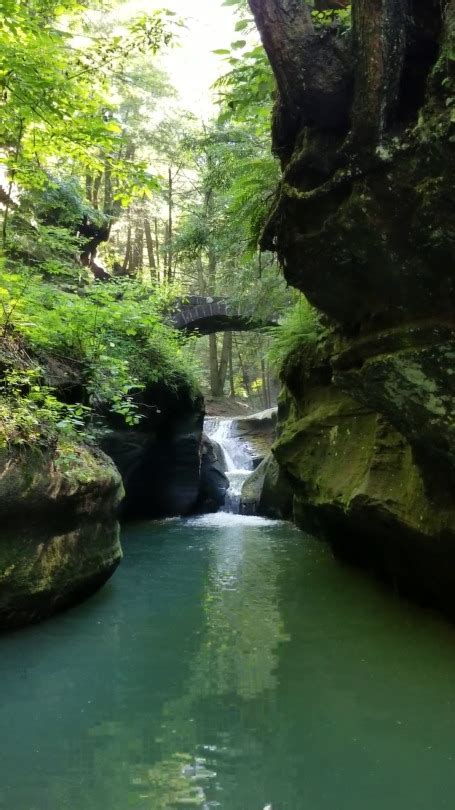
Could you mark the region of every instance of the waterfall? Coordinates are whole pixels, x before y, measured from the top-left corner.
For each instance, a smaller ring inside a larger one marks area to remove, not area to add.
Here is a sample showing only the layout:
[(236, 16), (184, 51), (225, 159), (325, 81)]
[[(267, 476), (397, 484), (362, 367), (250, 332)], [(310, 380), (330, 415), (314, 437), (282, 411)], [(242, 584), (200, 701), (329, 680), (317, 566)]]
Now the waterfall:
[(224, 512), (238, 513), (240, 508), (240, 500), (243, 484), (246, 479), (253, 469), (252, 454), (248, 445), (233, 434), (233, 424), (235, 420), (215, 417), (207, 417), (204, 426), (205, 432), (212, 441), (217, 442), (222, 451), (226, 469), (226, 474), (230, 483), (223, 509)]

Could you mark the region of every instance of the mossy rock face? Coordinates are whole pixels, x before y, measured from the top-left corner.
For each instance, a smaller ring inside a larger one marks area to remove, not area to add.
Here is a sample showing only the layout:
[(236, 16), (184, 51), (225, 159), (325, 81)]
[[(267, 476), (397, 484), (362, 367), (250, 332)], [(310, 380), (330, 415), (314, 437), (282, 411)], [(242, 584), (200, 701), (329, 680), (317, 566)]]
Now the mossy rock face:
[(304, 401), (298, 402), (288, 393), (286, 415), (274, 452), (281, 469), (292, 483), (294, 495), (294, 519), (299, 526), (328, 538), (338, 554), (375, 570), (404, 592), (436, 605), (455, 615), (455, 506), (450, 484), (435, 487), (428, 483), (429, 467), (424, 472), (417, 454), (409, 442), (384, 418), (333, 386), (316, 386), (309, 384)]
[(59, 448), (56, 454), (52, 455), (38, 451), (10, 455), (6, 449), (0, 450), (0, 518), (20, 521), (30, 515), (37, 516), (41, 514), (50, 520), (63, 516), (72, 518), (91, 519), (95, 516), (112, 516), (124, 496), (120, 474), (110, 458), (100, 450), (81, 445), (69, 444)]
[[(291, 163), (292, 171), (285, 173), (279, 206), (272, 220), (272, 235), (283, 264), (284, 274), (288, 282), (302, 291), (315, 306), (349, 331), (358, 329), (366, 333), (379, 327), (396, 325), (434, 316), (452, 318), (455, 308), (455, 287), (453, 269), (455, 254), (455, 151), (454, 78), (455, 6), (450, 2), (438, 4), (415, 4), (411, 13), (423, 28), (426, 44), (414, 67), (422, 71), (417, 92), (416, 77), (405, 69), (393, 123), (372, 146), (367, 137), (346, 159), (346, 132), (341, 137), (336, 160), (327, 168), (327, 129), (310, 121), (297, 140)], [(409, 48), (415, 32), (409, 31)], [(416, 54), (408, 53), (406, 58), (415, 60)], [(436, 30), (427, 30), (432, 20)]]
[(118, 522), (112, 519), (101, 522), (89, 521), (67, 532), (64, 527), (53, 526), (46, 529), (39, 526), (28, 528), (23, 525), (16, 525), (14, 529), (3, 532), (0, 544), (0, 630), (20, 627), (47, 617), (56, 612), (77, 603), (103, 585), (114, 572), (122, 558)]
[(425, 454), (438, 456), (455, 470), (455, 329), (441, 323), (414, 329), (412, 325), (394, 332), (393, 336), (377, 335), (370, 339), (360, 362), (352, 364), (354, 348), (347, 352), (351, 365), (341, 358), (334, 362), (334, 382), (358, 400), (379, 412)]
[[(278, 440), (274, 447), (275, 458), (292, 483), (296, 523), (328, 536), (338, 553), (374, 568), (398, 587), (455, 613), (455, 287), (455, 149), (454, 81), (455, 3), (429, 0), (410, 4), (403, 17), (404, 3), (374, 4), (382, 23), (372, 26), (359, 2), (354, 10), (353, 43), (355, 81), (349, 128), (332, 134), (320, 119), (300, 118), (301, 132), (281, 131), (285, 143), (274, 142), (284, 156), (282, 182), (264, 230), (262, 247), (277, 251), (287, 282), (301, 291), (322, 314), (332, 337), (315, 351), (305, 344), (288, 358), (281, 372), (286, 390), (279, 407)], [(389, 54), (380, 66), (368, 58), (371, 52)], [(286, 113), (289, 102), (278, 80)], [(257, 13), (268, 36), (267, 20)]]
[(242, 489), (241, 498), (241, 514), (254, 514), (277, 519), (288, 519), (292, 518), (293, 496), (292, 486), (285, 472), (279, 466), (273, 454), (269, 453), (257, 468), (246, 480)]
[(116, 513), (123, 496), (121, 477), (114, 465), (103, 453), (79, 446), (73, 446), (58, 457), (30, 453), (13, 457), (2, 451), (0, 458), (0, 516), (3, 526), (0, 542), (0, 630), (17, 627), (43, 618), (83, 598), (104, 583), (112, 574), (122, 557)]
[(190, 514), (196, 509), (200, 494), (201, 478), (202, 435), (204, 416), (204, 404), (202, 396), (193, 392), (185, 383), (173, 389), (169, 386), (161, 383), (156, 383), (141, 391), (141, 420), (137, 426), (127, 427), (122, 418), (113, 416), (109, 418), (110, 430), (103, 436), (101, 447), (114, 461), (122, 476), (126, 494), (122, 509), (123, 516), (130, 518), (157, 518)]

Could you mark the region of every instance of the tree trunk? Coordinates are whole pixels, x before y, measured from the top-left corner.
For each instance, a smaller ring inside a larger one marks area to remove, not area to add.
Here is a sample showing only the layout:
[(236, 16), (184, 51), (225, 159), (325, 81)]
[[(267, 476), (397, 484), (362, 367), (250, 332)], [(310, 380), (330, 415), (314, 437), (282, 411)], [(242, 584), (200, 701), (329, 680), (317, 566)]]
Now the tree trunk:
[(209, 354), (210, 376), (211, 395), (215, 397), (219, 396), (220, 381), (219, 378), (218, 355), (217, 338), (216, 334), (211, 334), (209, 337)]
[(171, 166), (168, 169), (168, 215), (167, 238), (167, 277), (169, 282), (172, 282), (173, 270), (173, 180)]
[(86, 191), (86, 196), (89, 202), (93, 204), (93, 176), (89, 173), (87, 171), (85, 179)]
[[(158, 220), (156, 216), (154, 219), (155, 241), (156, 259), (157, 271), (160, 267), (160, 244), (159, 237)], [(159, 271), (157, 275), (159, 276)]]
[(236, 394), (235, 387), (235, 382), (233, 364), (233, 353), (232, 338), (231, 334), (231, 342), (229, 352), (229, 373), (230, 395), (231, 398), (235, 398)]
[(128, 224), (127, 236), (127, 240), (125, 252), (124, 260), (122, 268), (122, 274), (124, 275), (128, 274), (131, 265), (132, 249), (132, 233), (131, 224)]
[(236, 347), (239, 360), (239, 363), (242, 373), (243, 384), (248, 397), (252, 396), (251, 395), (251, 390), (248, 373), (247, 374), (246, 368), (244, 364), (240, 349), (236, 339), (234, 340)]
[(218, 369), (219, 391), (219, 396), (223, 396), (229, 363), (229, 358), (232, 347), (232, 332), (225, 332), (223, 338), (223, 343), (219, 367)]
[(199, 255), (197, 259), (197, 268), (198, 286), (198, 290), (199, 294), (204, 295), (206, 291), (206, 287), (204, 275), (204, 268), (201, 256)]
[(143, 255), (144, 245), (142, 223), (136, 223), (134, 231), (134, 238), (132, 246), (132, 251), (130, 271), (136, 275), (139, 274), (143, 267)]
[(354, 49), (357, 59), (355, 97), (353, 113), (353, 141), (360, 146), (370, 144), (374, 146), (379, 142), (394, 112), (397, 103), (406, 45), (408, 0), (354, 0), (352, 5)]
[(92, 203), (95, 209), (98, 209), (99, 205), (99, 192), (101, 184), (102, 178), (102, 172), (98, 172), (93, 181)]
[(312, 35), (314, 30), (310, 10), (305, 0), (249, 0), (249, 4), (254, 17), (265, 49), (276, 78), (282, 102), (289, 111), (294, 107), (298, 109), (305, 78), (304, 42), (307, 37)]
[(164, 222), (164, 239), (163, 243), (164, 247), (163, 254), (163, 280), (166, 282), (168, 279), (168, 270), (169, 266), (168, 249), (169, 248), (168, 241), (168, 237), (169, 227), (168, 222)]
[(157, 278), (157, 269), (155, 257), (154, 250), (151, 227), (148, 218), (144, 217), (143, 223), (146, 242), (147, 251), (151, 282), (156, 282)]
[[(208, 252), (208, 257), (207, 280), (206, 291), (211, 295), (215, 295), (216, 291), (217, 258), (212, 240), (209, 237)], [(213, 219), (214, 209), (213, 189), (209, 189), (206, 193), (205, 198), (205, 219), (209, 228)]]
[(113, 212), (113, 195), (112, 176), (112, 172), (111, 165), (109, 159), (105, 160), (104, 173), (104, 184), (103, 207), (103, 212), (106, 217), (111, 217)]

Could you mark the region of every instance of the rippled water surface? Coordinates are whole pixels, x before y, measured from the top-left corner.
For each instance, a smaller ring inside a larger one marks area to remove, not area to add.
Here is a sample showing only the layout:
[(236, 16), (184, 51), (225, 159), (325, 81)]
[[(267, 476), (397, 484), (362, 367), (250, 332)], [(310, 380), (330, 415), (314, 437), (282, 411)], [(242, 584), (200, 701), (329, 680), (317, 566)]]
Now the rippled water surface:
[(338, 565), (324, 546), (287, 525), (223, 514), (192, 521), (137, 524), (124, 531), (125, 561), (111, 582), (87, 603), (48, 622), (0, 639), (0, 808), (7, 810), (158, 810), (199, 807), (232, 810), (344, 810), (437, 810), (455, 806), (455, 629), (386, 593), (359, 573)]

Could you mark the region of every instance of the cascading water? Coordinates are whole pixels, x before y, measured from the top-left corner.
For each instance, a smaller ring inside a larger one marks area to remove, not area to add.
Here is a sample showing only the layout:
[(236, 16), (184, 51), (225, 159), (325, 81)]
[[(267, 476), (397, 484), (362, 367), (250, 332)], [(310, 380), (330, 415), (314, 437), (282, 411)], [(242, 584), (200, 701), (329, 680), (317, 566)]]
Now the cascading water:
[(253, 458), (249, 447), (233, 434), (233, 419), (229, 419), (213, 417), (208, 417), (205, 421), (204, 428), (205, 432), (212, 441), (217, 442), (222, 451), (226, 468), (226, 474), (230, 483), (223, 509), (224, 512), (239, 513), (241, 493), (244, 482), (253, 469)]

